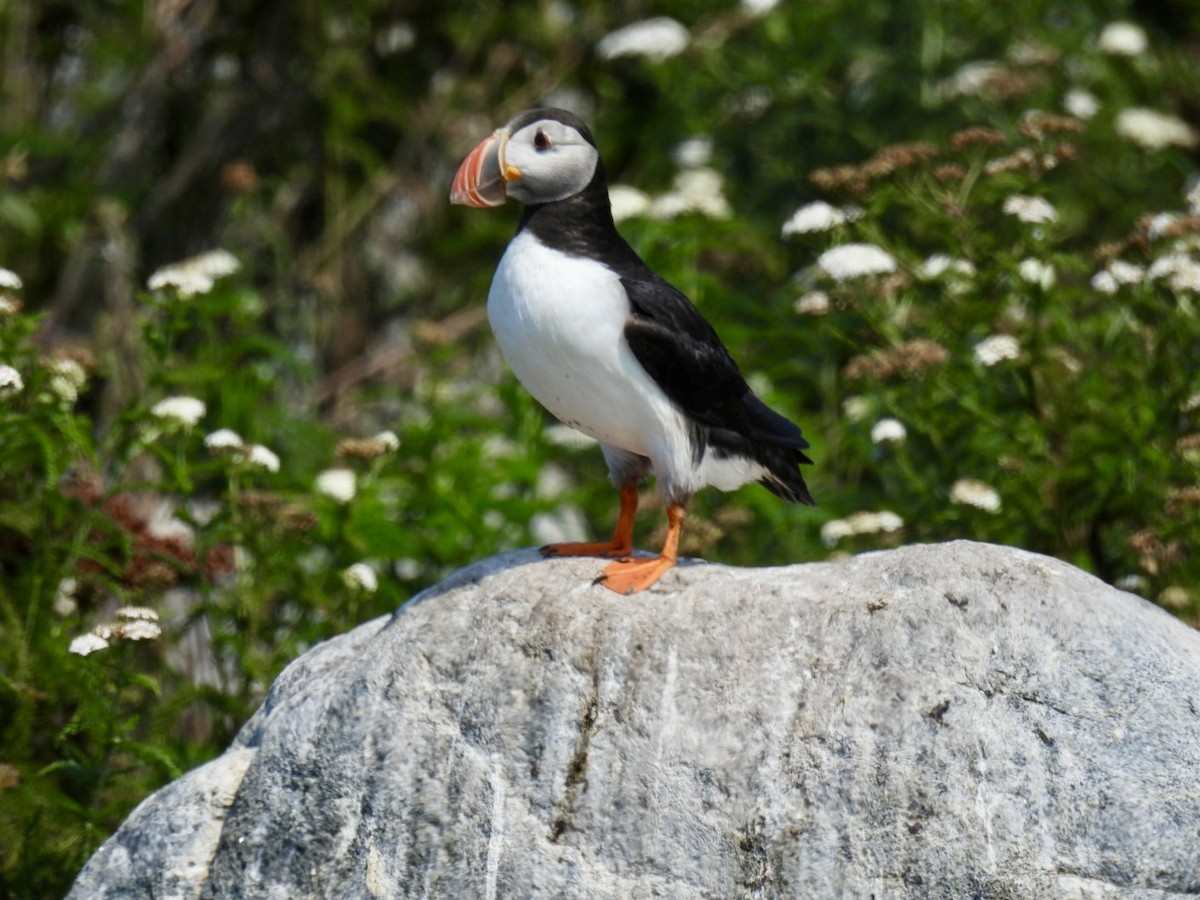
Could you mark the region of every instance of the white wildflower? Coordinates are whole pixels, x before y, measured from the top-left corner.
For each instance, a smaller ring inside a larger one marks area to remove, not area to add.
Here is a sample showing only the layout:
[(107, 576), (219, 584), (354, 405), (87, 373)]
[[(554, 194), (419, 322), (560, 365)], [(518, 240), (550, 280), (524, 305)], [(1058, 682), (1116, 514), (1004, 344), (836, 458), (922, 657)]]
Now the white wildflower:
[(262, 444), (254, 444), (248, 448), (246, 458), (251, 465), (261, 468), (273, 473), (279, 471), (280, 465), (280, 460), (277, 454)]
[(118, 619), (122, 619), (128, 621), (137, 621), (156, 622), (160, 619), (157, 612), (151, 608), (138, 606), (126, 606), (116, 610), (115, 615)]
[(6, 268), (0, 267), (0, 288), (16, 290), (23, 288), (23, 281), (16, 273)]
[(347, 503), (356, 495), (356, 476), (353, 470), (342, 468), (335, 468), (322, 471), (317, 476), (315, 483), (316, 490), (339, 503)]
[(824, 201), (818, 200), (807, 204), (796, 211), (782, 227), (782, 237), (797, 234), (826, 231), (847, 222), (848, 218), (845, 212), (836, 208)]
[(683, 141), (675, 147), (671, 154), (675, 164), (681, 168), (698, 168), (707, 166), (712, 162), (713, 148), (713, 140), (707, 136), (696, 136)]
[(972, 506), (990, 512), (997, 512), (1001, 506), (1001, 499), (996, 490), (989, 485), (976, 479), (968, 478), (956, 480), (951, 489), (950, 498), (953, 503)]
[(86, 383), (87, 374), (84, 368), (75, 360), (68, 358), (56, 358), (49, 363), (48, 370), (51, 375), (49, 386), (52, 393), (68, 404), (72, 404), (77, 400), (79, 392)]
[(970, 95), (978, 95), (1005, 77), (1008, 71), (1003, 65), (994, 61), (984, 60), (968, 63), (960, 68), (954, 75), (939, 84), (939, 93), (949, 98)]
[(979, 342), (974, 349), (974, 356), (977, 362), (984, 366), (992, 366), (1002, 361), (1017, 359), (1020, 355), (1020, 346), (1017, 340), (1010, 335), (998, 334), (990, 336)]
[(838, 282), (857, 277), (894, 272), (897, 264), (893, 257), (877, 245), (862, 243), (848, 243), (830, 249), (821, 254), (817, 261), (817, 265)]
[(903, 423), (894, 418), (885, 418), (878, 421), (873, 427), (870, 435), (872, 442), (876, 444), (889, 443), (901, 443), (907, 438), (907, 432)]
[(52, 608), (57, 615), (64, 617), (71, 615), (77, 610), (78, 582), (75, 577), (66, 577), (61, 580), (57, 586)]
[(21, 392), (24, 388), (24, 383), (20, 372), (15, 368), (6, 364), (0, 364), (0, 397)]
[(822, 542), (828, 547), (833, 547), (843, 538), (863, 534), (890, 533), (903, 529), (903, 519), (891, 511), (859, 511), (844, 519), (836, 519), (825, 523), (820, 530)]
[(167, 287), (174, 287), (182, 296), (188, 296), (207, 293), (212, 289), (217, 279), (237, 272), (241, 266), (235, 256), (224, 250), (216, 249), (163, 267), (155, 271), (150, 277), (147, 284), (150, 290), (160, 290)]
[(612, 186), (609, 191), (610, 204), (613, 218), (615, 222), (620, 222), (646, 214), (650, 208), (651, 200), (647, 194), (636, 188), (626, 185), (618, 184)]
[(161, 628), (155, 622), (146, 620), (133, 620), (120, 625), (113, 634), (119, 638), (131, 641), (154, 640), (161, 636)]
[(690, 34), (682, 24), (668, 17), (656, 17), (631, 24), (604, 36), (596, 45), (597, 55), (602, 59), (608, 60), (626, 56), (640, 56), (656, 61), (661, 61), (677, 55), (686, 49), (690, 41)]
[(1141, 266), (1121, 260), (1113, 260), (1108, 264), (1107, 270), (1118, 284), (1134, 284), (1139, 283), (1144, 279), (1146, 274), (1145, 269)]
[(918, 270), (918, 276), (923, 279), (928, 280), (939, 278), (944, 274), (949, 273), (969, 278), (974, 276), (976, 272), (974, 265), (967, 260), (956, 258), (943, 254), (933, 254), (923, 261)]
[(1044, 289), (1049, 289), (1054, 285), (1056, 276), (1054, 266), (1032, 257), (1021, 261), (1018, 267), (1018, 274), (1025, 281), (1039, 286)]
[(1200, 215), (1200, 178), (1185, 195), (1185, 200), (1188, 206), (1189, 213), (1192, 215)]
[(762, 16), (767, 14), (777, 6), (780, 0), (740, 0), (740, 5), (743, 10), (751, 15)]
[(1122, 110), (1117, 116), (1115, 126), (1117, 133), (1146, 149), (1156, 151), (1171, 146), (1194, 148), (1200, 139), (1194, 129), (1178, 117), (1146, 108), (1133, 107)]
[(1146, 32), (1139, 25), (1126, 21), (1117, 21), (1107, 24), (1099, 35), (1098, 44), (1100, 50), (1105, 53), (1113, 55), (1130, 57), (1144, 54), (1148, 48), (1148, 40)]
[(20, 301), (13, 297), (6, 295), (0, 294), (0, 317), (7, 317), (16, 315), (22, 309)]
[(1104, 294), (1115, 294), (1119, 288), (1119, 284), (1113, 274), (1106, 269), (1099, 272), (1094, 275), (1091, 280), (1091, 286), (1097, 291)]
[(377, 575), (373, 568), (365, 562), (357, 562), (346, 568), (342, 574), (343, 580), (348, 587), (370, 593), (376, 592), (378, 585)]
[(401, 443), (397, 434), (393, 431), (389, 429), (381, 432), (374, 436), (373, 440), (377, 442), (384, 447), (385, 452), (393, 452), (399, 448)]
[(1003, 205), (1003, 212), (1016, 217), (1023, 222), (1037, 224), (1057, 221), (1058, 213), (1054, 206), (1042, 197), (1022, 195), (1012, 195), (1006, 199)]
[(710, 168), (695, 168), (680, 172), (675, 177), (672, 191), (652, 200), (648, 214), (654, 219), (665, 220), (687, 213), (697, 213), (713, 218), (729, 218), (731, 209), (723, 193), (723, 179), (720, 173)]
[(151, 413), (161, 419), (172, 420), (190, 428), (196, 425), (205, 414), (206, 407), (202, 400), (187, 396), (176, 396), (163, 399), (151, 408)]
[(1168, 212), (1160, 212), (1151, 215), (1146, 226), (1147, 233), (1150, 238), (1155, 239), (1162, 237), (1170, 227), (1178, 221), (1179, 217), (1176, 213)]
[(1188, 255), (1178, 252), (1170, 252), (1155, 259), (1146, 272), (1146, 280), (1156, 280), (1172, 276), (1178, 272), (1186, 269), (1194, 264)]
[(107, 648), (109, 645), (108, 640), (93, 632), (76, 637), (71, 641), (68, 650), (70, 653), (82, 656), (87, 656), (93, 652)]
[(794, 307), (797, 312), (804, 315), (822, 315), (829, 311), (831, 305), (829, 296), (825, 291), (816, 290), (805, 293), (795, 301)]
[(1200, 264), (1188, 258), (1186, 263), (1181, 265), (1169, 276), (1168, 283), (1172, 290), (1179, 292), (1187, 291), (1200, 294)]
[(242, 437), (230, 429), (222, 428), (207, 435), (204, 439), (205, 447), (211, 451), (217, 452), (229, 450), (240, 450), (244, 444)]
[(844, 416), (849, 422), (854, 423), (861, 421), (871, 414), (872, 410), (872, 403), (868, 398), (860, 395), (853, 395), (845, 399), (842, 404), (842, 411)]
[(820, 530), (821, 539), (824, 545), (831, 548), (844, 538), (851, 537), (855, 533), (848, 520), (834, 519), (823, 524)]
[(1088, 91), (1079, 88), (1069, 90), (1063, 97), (1063, 107), (1071, 115), (1082, 120), (1090, 120), (1097, 114), (1100, 108), (1100, 102), (1093, 94)]

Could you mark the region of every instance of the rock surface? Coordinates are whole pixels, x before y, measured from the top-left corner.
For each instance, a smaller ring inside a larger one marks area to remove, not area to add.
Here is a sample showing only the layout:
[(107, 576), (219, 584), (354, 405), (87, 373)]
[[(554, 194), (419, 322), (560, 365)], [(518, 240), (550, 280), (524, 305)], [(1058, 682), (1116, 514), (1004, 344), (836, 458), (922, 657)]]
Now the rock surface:
[(1124, 594), (1060, 561), (993, 545), (957, 542), (873, 553), (842, 562), (750, 570), (700, 564), (679, 566), (650, 592), (626, 599), (591, 585), (595, 560), (541, 560), (532, 550), (507, 554), (463, 570), (398, 611), (315, 649), (287, 668), (228, 753), (150, 797), (86, 865), (71, 898), (159, 897), (726, 898), (751, 897), (1180, 897), (1200, 894), (1200, 635), (1141, 599)]

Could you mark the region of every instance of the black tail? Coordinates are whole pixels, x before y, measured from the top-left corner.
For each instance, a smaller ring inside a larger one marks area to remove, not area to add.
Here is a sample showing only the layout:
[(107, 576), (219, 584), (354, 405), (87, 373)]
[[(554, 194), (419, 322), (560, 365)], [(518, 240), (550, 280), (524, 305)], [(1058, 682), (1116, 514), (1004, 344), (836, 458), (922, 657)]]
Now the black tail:
[(708, 442), (719, 452), (734, 454), (753, 459), (767, 469), (769, 473), (759, 481), (767, 489), (784, 500), (811, 505), (815, 503), (799, 470), (800, 465), (814, 463), (803, 451), (810, 446), (798, 426), (770, 408), (752, 393), (747, 393), (743, 401), (745, 431), (740, 433), (725, 429), (710, 429)]

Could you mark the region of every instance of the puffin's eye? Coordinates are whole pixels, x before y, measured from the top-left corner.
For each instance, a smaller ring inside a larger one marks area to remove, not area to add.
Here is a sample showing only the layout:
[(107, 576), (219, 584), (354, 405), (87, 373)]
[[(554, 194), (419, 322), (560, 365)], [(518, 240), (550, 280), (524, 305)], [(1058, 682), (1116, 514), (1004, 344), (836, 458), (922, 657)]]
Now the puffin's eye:
[(534, 140), (535, 149), (540, 152), (549, 149), (552, 145), (552, 141), (545, 132), (539, 129), (536, 133)]

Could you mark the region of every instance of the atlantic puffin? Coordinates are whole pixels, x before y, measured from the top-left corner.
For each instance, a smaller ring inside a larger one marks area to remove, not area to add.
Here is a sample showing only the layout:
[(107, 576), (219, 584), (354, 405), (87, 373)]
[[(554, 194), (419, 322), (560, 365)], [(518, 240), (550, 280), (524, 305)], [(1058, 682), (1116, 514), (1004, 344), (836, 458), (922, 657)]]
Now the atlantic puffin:
[[(487, 300), (487, 315), (502, 354), (524, 387), (557, 419), (597, 440), (621, 500), (617, 523), (609, 542), (551, 544), (540, 549), (546, 556), (594, 556), (614, 559), (595, 581), (623, 595), (647, 589), (675, 564), (688, 498), (705, 485), (728, 491), (755, 481), (786, 501), (814, 504), (798, 466), (812, 462), (803, 451), (809, 447), (798, 426), (768, 407), (750, 388), (719, 336), (684, 294), (650, 270), (615, 228), (603, 165), (592, 132), (576, 115), (560, 109), (540, 108), (523, 111), (483, 140), (465, 158), (453, 179), (450, 202), (473, 207), (500, 206), (509, 197), (525, 205), (516, 232), (499, 262)], [(652, 474), (666, 506), (669, 531), (657, 558), (631, 558), (638, 483)]]

